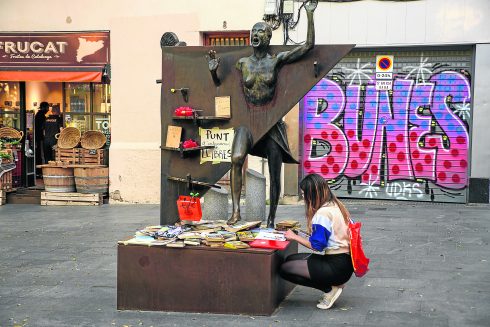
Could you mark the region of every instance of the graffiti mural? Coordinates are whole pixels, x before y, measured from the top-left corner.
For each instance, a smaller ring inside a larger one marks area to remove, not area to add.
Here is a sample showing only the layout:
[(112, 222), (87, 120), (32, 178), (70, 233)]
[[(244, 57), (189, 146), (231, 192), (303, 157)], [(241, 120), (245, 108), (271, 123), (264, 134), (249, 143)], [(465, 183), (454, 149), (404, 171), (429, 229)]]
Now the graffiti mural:
[(358, 58), (347, 67), (341, 62), (327, 77), (321, 80), (303, 99), (303, 145), (302, 156), (303, 174), (318, 173), (329, 181), (339, 196), (425, 201), (466, 202), (466, 189), (468, 185), (469, 131), (471, 115), (471, 82), (469, 69), (454, 68), (450, 61), (436, 63), (422, 53), (417, 61), (406, 60), (394, 53), (402, 63), (394, 67), (392, 91), (376, 91), (375, 80), (375, 56)]

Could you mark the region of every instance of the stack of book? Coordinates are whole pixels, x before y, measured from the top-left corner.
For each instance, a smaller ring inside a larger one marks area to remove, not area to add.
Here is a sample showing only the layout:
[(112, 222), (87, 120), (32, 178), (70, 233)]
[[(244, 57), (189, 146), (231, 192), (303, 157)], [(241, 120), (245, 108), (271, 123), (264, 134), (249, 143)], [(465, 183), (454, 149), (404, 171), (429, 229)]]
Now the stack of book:
[(204, 235), (203, 244), (204, 244), (211, 247), (223, 247), (225, 242), (225, 240), (224, 236), (216, 232), (211, 232), (213, 233), (208, 233)]
[(237, 232), (244, 230), (247, 230), (260, 225), (261, 223), (261, 221), (254, 221), (250, 222), (244, 222), (235, 224), (230, 226), (228, 225), (223, 226), (225, 230), (236, 233)]
[(193, 231), (189, 231), (178, 235), (177, 237), (179, 240), (183, 240), (183, 243), (186, 245), (197, 246), (201, 244), (201, 233)]
[(225, 242), (224, 246), (225, 248), (234, 249), (245, 249), (250, 247), (247, 243), (240, 241), (227, 241), (229, 242)]
[(223, 221), (224, 222), (219, 221), (215, 222), (208, 221), (199, 224), (191, 225), (191, 229), (194, 231), (204, 233), (215, 232), (221, 230), (223, 224), (227, 223)]
[(226, 242), (231, 241), (235, 241), (237, 240), (237, 236), (236, 233), (227, 231), (219, 231), (216, 233), (222, 235), (225, 241)]
[(196, 246), (202, 245), (201, 244), (201, 239), (199, 238), (187, 238), (183, 241), (185, 245)]
[(283, 220), (285, 221), (281, 221), (276, 224), (276, 230), (281, 231), (286, 231), (289, 229), (293, 229), (296, 227), (300, 227), (299, 222), (295, 220)]
[(239, 240), (243, 242), (250, 242), (254, 240), (255, 238), (254, 234), (250, 231), (239, 231), (241, 232), (237, 232), (236, 234)]
[(171, 242), (165, 245), (168, 247), (179, 248), (181, 248), (185, 247), (184, 241), (173, 241), (175, 242)]

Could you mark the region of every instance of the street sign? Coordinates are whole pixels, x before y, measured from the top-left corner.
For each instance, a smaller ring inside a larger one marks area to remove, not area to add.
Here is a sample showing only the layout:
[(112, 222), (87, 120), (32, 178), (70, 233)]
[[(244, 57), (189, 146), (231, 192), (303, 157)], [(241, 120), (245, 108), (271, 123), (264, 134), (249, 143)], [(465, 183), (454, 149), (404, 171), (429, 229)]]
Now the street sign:
[(393, 66), (394, 56), (392, 55), (377, 55), (376, 58), (376, 73), (392, 73), (393, 71)]
[(394, 55), (376, 55), (376, 90), (392, 90), (393, 84), (393, 71)]

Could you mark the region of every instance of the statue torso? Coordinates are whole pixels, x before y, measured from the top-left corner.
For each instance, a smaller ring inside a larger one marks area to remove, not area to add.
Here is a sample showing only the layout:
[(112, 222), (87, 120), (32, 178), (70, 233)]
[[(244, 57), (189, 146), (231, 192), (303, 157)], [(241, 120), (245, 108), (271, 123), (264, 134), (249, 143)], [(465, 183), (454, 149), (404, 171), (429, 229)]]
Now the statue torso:
[(277, 81), (277, 57), (268, 55), (266, 57), (259, 59), (252, 55), (253, 56), (242, 58), (237, 62), (237, 68), (242, 72), (243, 89), (247, 102), (257, 106), (266, 104), (271, 101), (274, 95)]

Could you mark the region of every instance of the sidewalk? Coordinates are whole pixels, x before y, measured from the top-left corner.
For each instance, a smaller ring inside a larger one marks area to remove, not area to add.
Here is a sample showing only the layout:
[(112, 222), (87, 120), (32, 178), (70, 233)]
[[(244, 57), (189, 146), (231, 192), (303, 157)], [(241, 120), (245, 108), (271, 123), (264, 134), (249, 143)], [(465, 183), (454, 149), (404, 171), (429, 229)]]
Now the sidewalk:
[[(46, 207), (31, 205), (6, 205), (0, 207), (0, 326), (257, 326), (455, 326), (488, 326), (490, 322), (490, 205), (473, 206), (398, 202), (346, 201), (353, 217), (363, 221), (364, 244), (371, 261), (371, 271), (363, 278), (352, 277), (343, 293), (331, 310), (318, 310), (315, 305), (321, 295), (320, 291), (298, 286), (272, 317), (128, 311), (116, 311), (116, 241), (133, 234), (137, 228), (159, 223), (159, 206), (152, 205), (84, 207)], [(303, 206), (279, 206), (278, 219), (300, 219), (304, 227)]]

